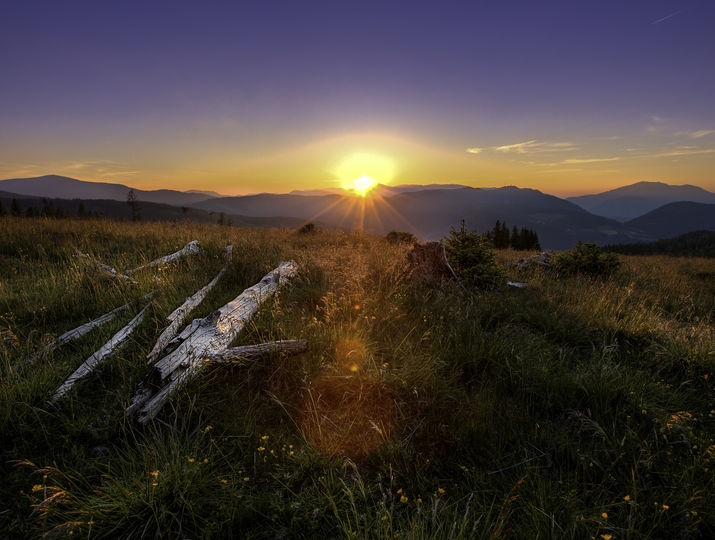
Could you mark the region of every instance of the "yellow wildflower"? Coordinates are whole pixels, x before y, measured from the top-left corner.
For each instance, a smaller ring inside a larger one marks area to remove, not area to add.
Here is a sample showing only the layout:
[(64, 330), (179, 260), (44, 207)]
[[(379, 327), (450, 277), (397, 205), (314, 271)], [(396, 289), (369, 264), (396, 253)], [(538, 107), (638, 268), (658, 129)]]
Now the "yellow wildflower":
[(626, 495), (625, 497), (624, 495), (624, 500), (626, 501), (630, 501), (631, 498), (630, 495)]
[(207, 464), (209, 461), (206, 457), (203, 461), (204, 464)]
[(608, 518), (608, 514), (605, 512), (604, 511), (601, 515), (601, 516), (603, 519), (607, 519)]
[(195, 462), (195, 458), (191, 457), (189, 459), (188, 457), (188, 461), (189, 463), (193, 463)]
[(409, 500), (407, 496), (403, 495), (400, 498), (400, 502), (405, 503)]
[(250, 479), (250, 477), (245, 477), (244, 476), (243, 481), (248, 482)]
[(600, 537), (604, 540), (611, 540), (613, 538), (611, 534), (604, 534)]
[(442, 488), (438, 488), (438, 492), (441, 494), (444, 494), (445, 492), (446, 491)]
[(269, 436), (267, 435), (263, 435), (262, 437), (261, 435), (261, 440), (265, 441), (265, 440), (269, 439)]
[(668, 510), (670, 508), (669, 505), (663, 504), (662, 507), (663, 510)]
[(256, 449), (260, 452), (261, 452), (265, 451), (265, 447), (261, 446)]

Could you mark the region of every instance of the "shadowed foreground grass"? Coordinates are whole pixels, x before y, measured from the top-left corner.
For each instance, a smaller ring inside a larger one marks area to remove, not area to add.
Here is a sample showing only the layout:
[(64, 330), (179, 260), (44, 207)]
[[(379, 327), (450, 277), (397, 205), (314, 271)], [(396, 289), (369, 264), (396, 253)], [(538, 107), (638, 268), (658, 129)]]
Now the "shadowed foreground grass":
[[(529, 281), (529, 289), (471, 292), (450, 284), (438, 289), (407, 282), (401, 269), (406, 248), (372, 237), (322, 232), (314, 234), (190, 224), (146, 224), (0, 218), (0, 471), (0, 528), (8, 537), (203, 537), (537, 538), (703, 538), (715, 536), (713, 315), (715, 262), (705, 259), (621, 257), (623, 268), (607, 281), (509, 270), (510, 278)], [(253, 284), (284, 259), (300, 263), (300, 275), (261, 310), (235, 344), (294, 338), (309, 339), (309, 352), (295, 357), (274, 357), (242, 367), (208, 369), (173, 399), (153, 424), (141, 429), (122, 413), (147, 368), (145, 357), (165, 325), (165, 316), (219, 271), (226, 242), (235, 246), (231, 267), (191, 318), (203, 317)], [(65, 377), (141, 309), (140, 297), (156, 289), (151, 311), (127, 348), (86, 379), (59, 405), (47, 401)], [(139, 286), (128, 287), (101, 275), (72, 253), (75, 247), (123, 271), (175, 250), (196, 238), (206, 253), (138, 275)], [(136, 301), (123, 317), (49, 354), (14, 377), (9, 368), (59, 334), (129, 301)], [(524, 253), (499, 252), (502, 263)]]

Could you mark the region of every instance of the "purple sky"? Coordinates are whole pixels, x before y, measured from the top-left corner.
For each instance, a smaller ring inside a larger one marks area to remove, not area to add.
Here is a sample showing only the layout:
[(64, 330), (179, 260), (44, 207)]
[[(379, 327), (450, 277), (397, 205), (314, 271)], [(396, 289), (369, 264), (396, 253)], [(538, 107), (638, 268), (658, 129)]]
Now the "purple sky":
[(229, 193), (329, 186), (339, 181), (332, 172), (339, 161), (358, 151), (395, 161), (391, 183), (459, 182), (474, 185), (518, 184), (554, 192), (586, 192), (646, 179), (715, 187), (715, 1), (526, 2), (129, 2), (30, 1), (4, 2), (0, 16), (0, 63), (3, 73), (0, 89), (0, 178), (56, 173), (93, 180), (120, 181), (140, 187), (212, 188)]

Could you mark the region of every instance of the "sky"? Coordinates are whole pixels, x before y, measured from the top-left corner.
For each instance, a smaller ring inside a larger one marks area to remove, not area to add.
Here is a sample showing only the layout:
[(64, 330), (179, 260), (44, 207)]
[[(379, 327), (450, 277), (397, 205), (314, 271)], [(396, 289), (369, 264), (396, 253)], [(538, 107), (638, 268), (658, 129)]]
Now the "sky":
[(561, 196), (598, 192), (644, 180), (697, 185), (715, 192), (715, 4), (712, 0), (526, 1), (282, 1), (262, 2), (60, 1), (8, 0), (0, 8), (0, 179), (58, 174), (86, 180), (116, 182), (143, 189), (215, 190), (225, 195), (345, 186), (350, 179), (368, 175), (385, 184), (457, 183), (477, 187), (517, 185)]

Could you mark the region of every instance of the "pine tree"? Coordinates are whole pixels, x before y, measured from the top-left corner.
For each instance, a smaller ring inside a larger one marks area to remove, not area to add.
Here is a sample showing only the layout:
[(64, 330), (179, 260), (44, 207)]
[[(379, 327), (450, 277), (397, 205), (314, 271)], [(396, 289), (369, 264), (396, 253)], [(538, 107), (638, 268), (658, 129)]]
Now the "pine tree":
[(130, 189), (127, 196), (127, 203), (131, 208), (131, 213), (132, 221), (141, 221), (141, 210), (137, 199), (134, 190)]

